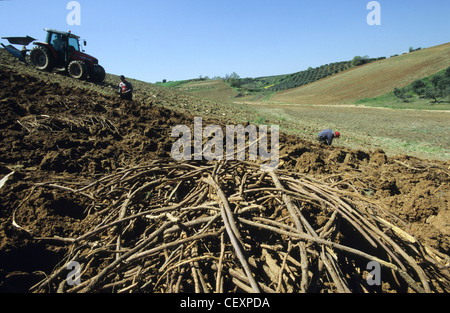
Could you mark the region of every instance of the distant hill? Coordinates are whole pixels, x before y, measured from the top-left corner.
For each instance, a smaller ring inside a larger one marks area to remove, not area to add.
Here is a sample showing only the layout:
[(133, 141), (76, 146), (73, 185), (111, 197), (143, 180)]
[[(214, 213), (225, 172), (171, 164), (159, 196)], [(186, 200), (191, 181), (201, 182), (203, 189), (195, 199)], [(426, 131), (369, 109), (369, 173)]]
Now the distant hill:
[(257, 92), (266, 91), (282, 91), (309, 84), (322, 79), (347, 70), (352, 68), (356, 65), (367, 64), (384, 58), (386, 57), (377, 58), (359, 57), (355, 57), (355, 59), (350, 61), (334, 62), (335, 63), (325, 64), (315, 68), (310, 67), (306, 70), (290, 74), (255, 78), (242, 78), (239, 82), (241, 91)]
[(364, 98), (369, 98), (376, 97), (391, 92), (395, 88), (401, 88), (410, 84), (414, 81), (431, 75), (440, 71), (448, 67), (450, 63), (450, 42), (441, 45), (382, 60), (350, 69), (341, 73), (320, 80), (310, 84), (277, 93), (271, 97), (271, 101), (284, 103), (301, 104), (328, 104), (351, 103)]
[(209, 79), (210, 78), (199, 78), (180, 81), (158, 82), (157, 85), (186, 91), (213, 100), (227, 101), (231, 98), (248, 96), (252, 99), (260, 99), (279, 91), (286, 90), (309, 84), (314, 82), (350, 69), (361, 64), (366, 64), (383, 59), (386, 57), (375, 58), (363, 57), (356, 56), (353, 60), (349, 61), (336, 62), (319, 66), (315, 68), (310, 67), (306, 70), (288, 74), (251, 78), (253, 77), (241, 78), (235, 73), (236, 77), (230, 78), (229, 77)]

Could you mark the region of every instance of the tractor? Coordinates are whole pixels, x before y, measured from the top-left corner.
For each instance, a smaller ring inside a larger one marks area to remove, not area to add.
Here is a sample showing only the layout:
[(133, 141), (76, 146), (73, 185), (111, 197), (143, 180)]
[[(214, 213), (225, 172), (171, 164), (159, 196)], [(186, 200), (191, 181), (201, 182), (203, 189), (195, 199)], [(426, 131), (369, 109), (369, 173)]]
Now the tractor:
[(105, 78), (106, 74), (104, 68), (98, 64), (98, 59), (86, 54), (81, 48), (80, 41), (80, 37), (69, 32), (65, 32), (51, 29), (44, 29), (47, 33), (46, 42), (34, 42), (35, 47), (31, 51), (26, 49), (27, 45), (36, 40), (30, 37), (1, 37), (8, 40), (12, 44), (21, 44), (25, 47), (21, 51), (11, 46), (3, 46), (13, 55), (37, 69), (43, 71), (52, 71), (55, 69), (61, 69), (67, 71), (68, 75), (73, 78), (83, 80), (89, 79), (96, 82), (102, 82)]

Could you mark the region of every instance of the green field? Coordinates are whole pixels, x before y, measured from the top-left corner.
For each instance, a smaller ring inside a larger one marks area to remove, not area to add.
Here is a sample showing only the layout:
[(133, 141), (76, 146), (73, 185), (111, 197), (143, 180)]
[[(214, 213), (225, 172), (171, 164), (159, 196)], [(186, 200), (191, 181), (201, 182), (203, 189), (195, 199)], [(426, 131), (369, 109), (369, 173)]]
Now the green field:
[(450, 132), (449, 119), (450, 121), (450, 111), (442, 112), (438, 111), (404, 110), (362, 107), (353, 106), (315, 105), (290, 106), (286, 105), (251, 105), (250, 107), (263, 123), (272, 123), (280, 125), (283, 131), (294, 134), (305, 139), (314, 140), (321, 129), (330, 128), (340, 131), (342, 135), (341, 139), (335, 142), (335, 145), (356, 149), (371, 150), (381, 149), (391, 156), (403, 154), (432, 159), (449, 160), (450, 156), (450, 142), (446, 134)]

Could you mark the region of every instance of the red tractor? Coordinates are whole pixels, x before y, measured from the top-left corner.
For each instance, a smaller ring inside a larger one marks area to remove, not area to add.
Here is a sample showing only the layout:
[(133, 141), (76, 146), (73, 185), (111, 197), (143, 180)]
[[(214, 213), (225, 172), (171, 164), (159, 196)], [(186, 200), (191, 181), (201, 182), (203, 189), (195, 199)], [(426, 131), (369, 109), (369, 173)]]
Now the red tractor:
[(47, 33), (46, 42), (34, 42), (35, 46), (28, 55), (24, 54), (25, 46), (35, 40), (30, 37), (2, 37), (9, 40), (13, 44), (23, 44), (24, 48), (20, 54), (13, 46), (8, 49), (12, 54), (22, 59), (24, 58), (28, 64), (39, 70), (46, 71), (51, 71), (55, 69), (59, 69), (66, 70), (69, 75), (73, 78), (83, 80), (89, 79), (96, 82), (102, 82), (105, 78), (106, 74), (104, 68), (98, 64), (98, 59), (83, 52), (80, 46), (79, 37), (70, 32), (66, 32), (50, 29), (44, 29)]

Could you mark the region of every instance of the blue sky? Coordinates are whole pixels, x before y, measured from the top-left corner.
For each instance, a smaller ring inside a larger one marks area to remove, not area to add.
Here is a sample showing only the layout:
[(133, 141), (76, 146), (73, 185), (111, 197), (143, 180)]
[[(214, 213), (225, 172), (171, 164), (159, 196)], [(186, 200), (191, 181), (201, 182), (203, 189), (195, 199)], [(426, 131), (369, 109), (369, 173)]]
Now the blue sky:
[(127, 1), (79, 0), (81, 25), (68, 25), (67, 21), (69, 0), (0, 0), (0, 37), (29, 35), (40, 40), (45, 40), (44, 28), (69, 30), (87, 40), (86, 52), (97, 57), (108, 72), (150, 82), (196, 78), (200, 76), (223, 76), (235, 72), (242, 77), (256, 77), (291, 73), (328, 63), (350, 60), (357, 55), (374, 57), (389, 56), (407, 51), (411, 47), (428, 47), (450, 42), (450, 0), (378, 0), (381, 7), (381, 26), (371, 26), (367, 24), (367, 16), (371, 11), (367, 9), (368, 0), (199, 0)]

